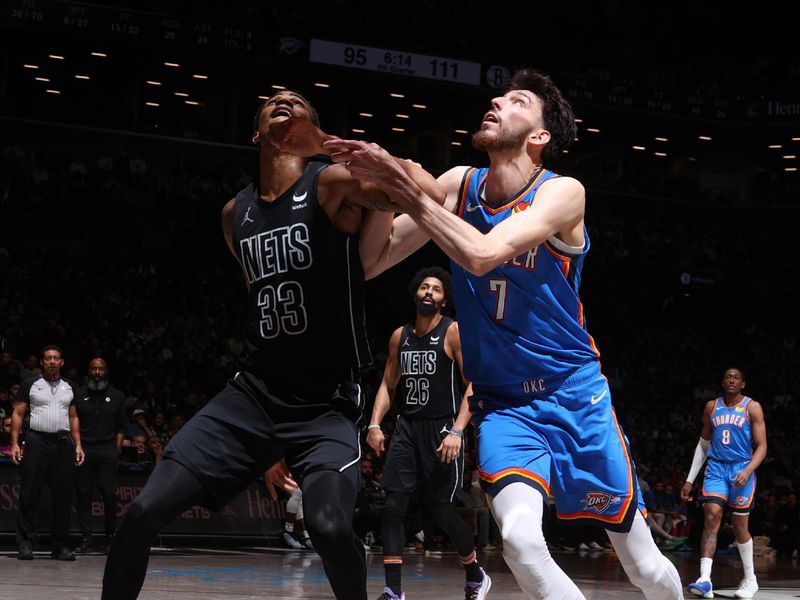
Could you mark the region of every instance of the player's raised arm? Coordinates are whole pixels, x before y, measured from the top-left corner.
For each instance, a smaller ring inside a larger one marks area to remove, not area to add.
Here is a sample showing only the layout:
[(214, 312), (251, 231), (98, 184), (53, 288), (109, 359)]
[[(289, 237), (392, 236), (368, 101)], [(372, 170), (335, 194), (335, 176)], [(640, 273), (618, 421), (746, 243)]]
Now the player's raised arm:
[[(365, 264), (365, 275), (367, 279), (377, 276), (400, 262), (420, 248), (431, 239), (427, 232), (420, 227), (409, 215), (401, 214), (396, 217), (390, 222), (382, 221), (380, 226), (385, 230), (375, 234), (373, 243), (378, 245), (377, 249), (371, 246), (376, 255), (367, 268)], [(438, 178), (437, 182), (446, 192), (446, 198), (443, 207), (452, 213), (457, 205), (459, 188), (467, 167), (460, 166), (451, 169)]]
[(538, 245), (562, 231), (572, 230), (582, 223), (585, 204), (585, 190), (577, 180), (566, 177), (556, 178), (542, 185), (533, 204), (526, 210), (513, 215), (496, 226), (486, 235), (434, 201), (405, 173), (392, 164), (391, 156), (383, 149), (374, 145), (365, 146), (359, 142), (343, 140), (324, 144), (330, 148), (335, 147), (337, 151), (332, 154), (333, 160), (343, 162), (353, 175), (376, 184), (434, 240), (448, 256), (474, 274), (481, 275), (498, 265)]

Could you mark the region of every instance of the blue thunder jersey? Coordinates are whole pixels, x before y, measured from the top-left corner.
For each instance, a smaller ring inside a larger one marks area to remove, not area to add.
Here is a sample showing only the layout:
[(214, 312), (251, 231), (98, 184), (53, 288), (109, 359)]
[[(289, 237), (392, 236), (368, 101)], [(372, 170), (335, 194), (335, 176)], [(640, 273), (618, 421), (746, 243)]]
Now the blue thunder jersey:
[(708, 456), (718, 461), (728, 462), (749, 461), (752, 455), (752, 441), (751, 426), (747, 410), (747, 404), (752, 400), (748, 397), (744, 397), (738, 404), (732, 407), (726, 406), (722, 398), (717, 398), (710, 418), (712, 430), (711, 443)]
[[(465, 378), (477, 385), (502, 387), (525, 394), (549, 391), (548, 383), (565, 378), (582, 366), (599, 359), (599, 353), (584, 324), (583, 308), (578, 295), (583, 260), (589, 248), (589, 237), (584, 229), (585, 240), (583, 248), (573, 248), (554, 237), (480, 276), (470, 273), (451, 260), (453, 286), (460, 327)], [(488, 168), (467, 170), (462, 183), (456, 214), (485, 234), (501, 222), (531, 205), (540, 186), (557, 174), (540, 168), (520, 192), (504, 204), (495, 208), (487, 205), (483, 197)]]

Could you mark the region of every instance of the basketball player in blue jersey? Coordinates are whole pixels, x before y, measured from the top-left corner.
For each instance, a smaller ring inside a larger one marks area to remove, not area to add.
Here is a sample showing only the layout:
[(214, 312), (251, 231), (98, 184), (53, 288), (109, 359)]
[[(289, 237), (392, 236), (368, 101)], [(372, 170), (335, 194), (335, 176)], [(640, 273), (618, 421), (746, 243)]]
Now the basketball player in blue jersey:
[(731, 520), (744, 571), (744, 577), (734, 595), (738, 598), (752, 598), (758, 588), (753, 563), (753, 542), (748, 530), (749, 515), (755, 495), (755, 471), (764, 459), (767, 451), (766, 430), (763, 410), (759, 403), (741, 394), (746, 385), (744, 373), (738, 368), (730, 368), (725, 371), (722, 382), (723, 396), (708, 402), (704, 408), (702, 429), (687, 479), (681, 491), (682, 498), (690, 501), (693, 483), (708, 456), (701, 497), (704, 511), (704, 527), (701, 544), (700, 578), (687, 587), (692, 594), (705, 598), (714, 598), (711, 577), (712, 562), (724, 509), (728, 507), (732, 512)]
[(404, 546), (404, 520), (412, 494), (418, 489), (421, 501), (428, 506), (436, 524), (449, 535), (465, 568), (465, 600), (483, 600), (491, 587), (491, 581), (478, 562), (470, 529), (456, 511), (453, 498), (458, 486), (463, 484), (464, 455), (461, 443), (470, 414), (466, 393), (462, 395), (462, 357), (458, 324), (441, 312), (451, 303), (452, 287), (450, 274), (439, 266), (420, 270), (412, 280), (410, 288), (416, 307), (415, 321), (396, 329), (390, 338), (388, 357), (380, 387), (377, 392), (366, 442), (380, 455), (384, 452), (385, 437), (380, 424), (391, 406), (393, 396), (398, 399), (398, 415), (381, 483), (387, 495), (382, 527), (386, 588), (378, 600), (406, 600), (402, 588), (402, 554)]
[[(394, 214), (376, 215), (364, 208), (389, 208), (387, 195), (374, 185), (354, 179), (345, 168), (305, 158), (323, 151), (319, 145), (324, 136), (311, 122), (317, 115), (307, 100), (298, 93), (282, 90), (258, 108), (252, 141), (260, 147), (258, 178), (222, 208), (222, 227), (226, 242), (241, 267), (247, 286), (246, 365), (173, 439), (140, 495), (131, 503), (119, 527), (106, 562), (102, 599), (121, 600), (137, 598), (146, 574), (150, 544), (169, 521), (195, 503), (219, 510), (269, 467), (268, 484), (291, 488), (297, 483), (303, 491), (305, 523), (336, 597), (341, 600), (367, 600), (365, 550), (351, 527), (359, 483), (360, 444), (358, 426), (364, 401), (357, 377), (359, 369), (371, 362), (364, 326), (363, 297), (364, 270), (377, 255), (369, 250), (376, 241), (370, 230), (382, 219), (390, 224)], [(406, 161), (403, 166), (432, 194), (444, 199), (433, 177)], [(285, 124), (294, 120), (310, 125), (287, 133)]]
[(528, 69), (515, 74), (506, 93), (493, 99), (472, 144), (489, 154), (490, 168), (455, 167), (438, 180), (449, 192), (444, 208), (431, 199), (377, 145), (352, 140), (325, 142), (335, 161), (345, 163), (353, 175), (382, 187), (402, 212), (372, 273), (386, 269), (431, 237), (452, 260), (455, 303), (459, 314), (465, 377), (475, 386), (471, 403), (477, 428), (480, 476), (503, 537), (504, 556), (524, 593), (530, 598), (573, 599), (585, 597), (549, 555), (542, 531), (542, 517), (549, 493), (555, 497), (558, 516), (571, 523), (594, 523), (604, 527), (629, 578), (650, 600), (683, 598), (679, 575), (671, 562), (658, 551), (647, 525), (628, 444), (613, 411), (608, 384), (600, 369), (598, 351), (585, 326), (579, 288), (583, 261), (590, 245), (584, 224), (585, 189), (576, 179), (559, 176), (545, 166), (573, 141), (576, 131), (573, 110), (549, 78)]

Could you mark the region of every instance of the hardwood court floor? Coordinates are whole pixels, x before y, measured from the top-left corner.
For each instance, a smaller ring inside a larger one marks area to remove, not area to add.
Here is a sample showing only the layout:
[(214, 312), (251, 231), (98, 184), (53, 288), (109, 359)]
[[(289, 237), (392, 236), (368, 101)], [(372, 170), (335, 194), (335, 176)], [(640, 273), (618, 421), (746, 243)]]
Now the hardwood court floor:
[[(270, 548), (248, 547), (234, 550), (188, 548), (155, 550), (151, 559), (144, 588), (140, 596), (141, 600), (201, 600), (262, 598), (279, 599), (301, 598), (312, 599), (333, 599), (318, 556), (311, 552), (289, 552)], [(48, 554), (38, 552), (33, 562), (16, 561), (13, 551), (0, 552), (0, 588), (3, 597), (25, 600), (79, 600), (99, 598), (105, 556), (80, 556), (75, 563), (67, 563), (50, 560)], [(575, 581), (589, 600), (623, 600), (643, 597), (627, 580), (612, 552), (593, 553), (555, 553), (556, 560)], [(463, 571), (454, 555), (424, 558), (421, 554), (411, 553), (404, 557), (404, 587), (408, 600), (420, 599), (463, 600)], [(797, 561), (756, 559), (756, 569), (761, 589), (756, 596), (757, 600), (800, 598), (800, 566)], [(499, 553), (489, 553), (483, 558), (494, 583), (488, 598), (519, 600), (524, 598)], [(716, 597), (731, 597), (742, 574), (738, 554), (714, 559), (714, 580)], [(370, 599), (378, 598), (383, 588), (382, 557), (380, 553), (368, 553), (368, 586)], [(698, 556), (691, 554), (671, 554), (671, 558), (676, 565), (685, 584), (697, 578)]]

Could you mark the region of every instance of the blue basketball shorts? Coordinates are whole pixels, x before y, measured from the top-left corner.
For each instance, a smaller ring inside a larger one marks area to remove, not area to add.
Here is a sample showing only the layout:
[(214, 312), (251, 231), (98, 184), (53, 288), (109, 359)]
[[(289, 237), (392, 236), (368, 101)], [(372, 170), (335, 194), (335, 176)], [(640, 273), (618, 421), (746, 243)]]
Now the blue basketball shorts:
[(733, 481), (737, 473), (745, 469), (750, 461), (746, 459), (736, 462), (722, 462), (709, 458), (707, 464), (702, 487), (701, 497), (703, 502), (710, 502), (729, 507), (737, 514), (749, 514), (752, 508), (755, 495), (756, 483), (755, 473), (751, 474), (745, 485), (741, 487), (734, 486)]
[(478, 456), (481, 486), (488, 495), (494, 496), (510, 483), (521, 482), (536, 488), (544, 495), (546, 507), (550, 494), (554, 497), (558, 517), (566, 522), (599, 525), (609, 530), (625, 532), (629, 530), (637, 509), (646, 514), (627, 440), (613, 410), (608, 384), (597, 363), (593, 362), (580, 368), (569, 377), (534, 395), (474, 385), (475, 393), (470, 399), (477, 431)]

